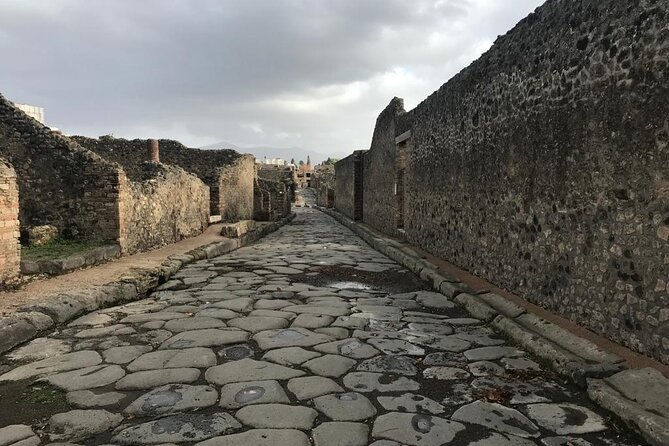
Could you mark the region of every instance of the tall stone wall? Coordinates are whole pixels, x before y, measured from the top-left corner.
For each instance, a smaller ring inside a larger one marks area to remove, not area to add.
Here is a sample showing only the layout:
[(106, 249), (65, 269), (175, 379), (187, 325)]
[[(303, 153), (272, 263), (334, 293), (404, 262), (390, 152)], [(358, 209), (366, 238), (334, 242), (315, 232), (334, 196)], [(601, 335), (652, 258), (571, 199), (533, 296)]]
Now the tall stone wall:
[(121, 232), (120, 243), (123, 254), (130, 254), (155, 248), (201, 234), (207, 228), (209, 221), (209, 187), (197, 177), (177, 167), (156, 163), (146, 162), (141, 165), (141, 177), (135, 176), (135, 181), (123, 178), (120, 203), (121, 211)]
[(380, 115), (371, 149), (365, 164), (365, 221), (391, 234), (393, 229), (385, 217), (391, 210), (393, 166), (397, 166), (390, 139), (410, 129), (407, 151), (404, 198), (404, 229), (411, 242), (501, 286), (631, 348), (669, 363), (669, 27), (668, 2), (649, 1), (587, 0), (575, 2), (551, 0), (497, 40), (491, 50), (407, 114), (393, 113), (393, 104)]
[(362, 166), (364, 151), (355, 151), (354, 153), (336, 163), (335, 168), (334, 204), (335, 208), (350, 218), (357, 220), (362, 220), (363, 200), (363, 173)]
[(47, 224), (56, 226), (63, 237), (115, 241), (119, 238), (118, 213), (118, 199), (121, 170), (118, 166), (83, 148), (72, 140), (52, 131), (14, 107), (12, 103), (0, 96), (0, 155), (10, 161), (16, 171), (20, 190), (20, 220), (22, 228)]
[(19, 276), (20, 270), (19, 216), (19, 194), (16, 173), (12, 166), (5, 160), (0, 157), (0, 286), (5, 283), (10, 283)]
[[(223, 220), (230, 222), (252, 218), (253, 210), (253, 184), (255, 173), (255, 158), (251, 155), (242, 155), (233, 150), (204, 150), (188, 148), (177, 141), (162, 138), (159, 142), (160, 159), (162, 163), (178, 166), (196, 175), (210, 187), (211, 193), (210, 211), (212, 215), (221, 215)], [(80, 136), (71, 137), (83, 146), (105, 158), (119, 163), (125, 170), (130, 180), (142, 179), (142, 163), (148, 159), (147, 140), (139, 139), (130, 140), (105, 136), (96, 139)]]
[(364, 221), (389, 234), (396, 235), (398, 229), (396, 223), (397, 204), (395, 191), (396, 181), (394, 167), (397, 149), (395, 143), (397, 118), (404, 114), (403, 100), (395, 97), (378, 117), (369, 152), (364, 153), (363, 162), (363, 169), (365, 173), (363, 180), (363, 208), (362, 212)]

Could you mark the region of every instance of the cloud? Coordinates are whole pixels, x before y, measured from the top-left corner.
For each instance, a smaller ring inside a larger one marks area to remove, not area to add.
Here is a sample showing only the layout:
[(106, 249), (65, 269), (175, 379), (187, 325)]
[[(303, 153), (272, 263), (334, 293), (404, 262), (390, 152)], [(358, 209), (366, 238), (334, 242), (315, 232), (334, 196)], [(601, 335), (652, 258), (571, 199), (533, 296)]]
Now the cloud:
[(48, 123), (70, 132), (94, 136), (108, 133), (129, 137), (173, 137), (195, 147), (222, 140), (241, 145), (298, 145), (321, 152), (346, 152), (368, 146), (376, 116), (393, 96), (404, 97), (406, 105), (411, 108), (486, 50), (498, 35), (504, 33), (540, 4), (541, 0), (515, 0), (513, 7), (497, 0), (247, 0), (240, 2), (213, 0), (48, 0), (0, 0), (0, 51), (5, 59), (0, 74), (1, 93), (13, 100), (45, 106)]

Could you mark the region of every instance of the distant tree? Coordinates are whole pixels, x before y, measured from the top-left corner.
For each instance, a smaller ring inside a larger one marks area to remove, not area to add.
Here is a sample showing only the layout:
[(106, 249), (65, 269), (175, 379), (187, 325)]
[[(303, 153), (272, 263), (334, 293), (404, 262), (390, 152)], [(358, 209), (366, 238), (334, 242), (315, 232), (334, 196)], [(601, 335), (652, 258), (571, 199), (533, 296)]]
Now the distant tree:
[(325, 165), (332, 165), (336, 164), (339, 160), (340, 159), (328, 157), (322, 164)]
[(295, 165), (295, 159), (293, 158), (291, 158), (290, 164)]
[(305, 164), (303, 160), (300, 160), (299, 162), (299, 166), (303, 166)]
[(308, 154), (307, 161), (307, 165), (311, 165), (310, 158), (310, 157)]

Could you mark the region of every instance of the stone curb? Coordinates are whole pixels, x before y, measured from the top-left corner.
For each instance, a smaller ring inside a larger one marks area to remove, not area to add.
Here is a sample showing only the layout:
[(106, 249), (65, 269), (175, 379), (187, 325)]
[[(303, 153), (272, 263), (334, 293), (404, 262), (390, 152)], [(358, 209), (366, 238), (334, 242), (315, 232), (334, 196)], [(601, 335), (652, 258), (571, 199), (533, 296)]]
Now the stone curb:
[(48, 296), (35, 304), (18, 308), (12, 316), (0, 317), (0, 354), (36, 337), (45, 331), (87, 312), (114, 305), (140, 299), (166, 281), (184, 266), (199, 260), (215, 257), (225, 254), (254, 242), (275, 231), (295, 218), (296, 214), (292, 213), (280, 220), (260, 225), (237, 238), (207, 244), (183, 254), (169, 256), (159, 267), (148, 269), (140, 269), (117, 281), (72, 292)]
[[(456, 279), (438, 271), (437, 267), (421, 257), (417, 252), (376, 230), (358, 223), (334, 210), (315, 207), (350, 229), (371, 246), (420, 276), (424, 280), (432, 285), (433, 289), (462, 306), (475, 317), (490, 323), (492, 327), (525, 349), (543, 360), (558, 373), (580, 386), (586, 388), (591, 399), (637, 431), (653, 446), (669, 444), (669, 414), (655, 409), (650, 411), (628, 397), (621, 394), (608, 384), (608, 380), (628, 381), (631, 389), (633, 381), (636, 386), (634, 399), (644, 400), (643, 389), (657, 387), (657, 381), (664, 378), (654, 369), (644, 369), (640, 371), (623, 370), (622, 358), (602, 350), (593, 343), (541, 318), (497, 294), (486, 292), (474, 294)], [(650, 391), (659, 400), (669, 400), (669, 380), (662, 390), (655, 388)], [(636, 374), (631, 378), (625, 375), (643, 371), (651, 377), (639, 378)]]
[(120, 245), (108, 245), (97, 247), (85, 252), (59, 259), (51, 260), (21, 260), (20, 265), (21, 273), (25, 275), (31, 275), (43, 273), (53, 275), (59, 275), (82, 268), (98, 265), (121, 256)]

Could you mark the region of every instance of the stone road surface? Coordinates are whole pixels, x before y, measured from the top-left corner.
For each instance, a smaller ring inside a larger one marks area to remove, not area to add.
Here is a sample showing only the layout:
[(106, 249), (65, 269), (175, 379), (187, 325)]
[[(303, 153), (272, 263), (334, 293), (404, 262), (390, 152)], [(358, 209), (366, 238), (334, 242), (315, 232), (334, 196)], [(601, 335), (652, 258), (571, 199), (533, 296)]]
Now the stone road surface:
[(637, 445), (639, 441), (617, 431), (588, 401), (583, 392), (556, 379), (531, 358), (439, 294), (427, 291), (417, 277), (366, 245), (350, 231), (315, 209), (303, 208), (293, 222), (258, 243), (220, 257), (190, 264), (148, 299), (98, 311), (82, 317), (45, 338), (38, 339), (2, 357), (0, 368), (0, 445), (71, 444), (100, 445), (193, 444), (212, 446), (265, 446), (530, 445)]

